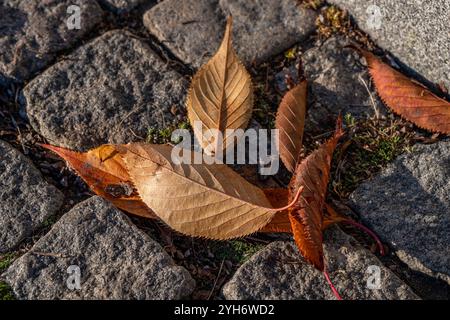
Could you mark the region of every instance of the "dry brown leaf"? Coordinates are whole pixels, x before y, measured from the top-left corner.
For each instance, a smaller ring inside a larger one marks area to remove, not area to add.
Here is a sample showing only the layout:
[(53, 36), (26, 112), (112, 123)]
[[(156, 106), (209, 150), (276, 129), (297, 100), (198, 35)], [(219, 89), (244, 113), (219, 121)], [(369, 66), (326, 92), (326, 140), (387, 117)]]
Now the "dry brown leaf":
[[(292, 233), (292, 229), (288, 210), (284, 210), (276, 213), (270, 222), (258, 232), (276, 233), (274, 232), (287, 233)], [(288, 189), (282, 188), (278, 188), (274, 189), (263, 189), (264, 193), (274, 208), (275, 207), (280, 207), (285, 206), (288, 202)], [(336, 223), (344, 222), (350, 219), (338, 213), (329, 205), (325, 202), (325, 209), (323, 217), (323, 221), (322, 230), (324, 230)]]
[[(244, 236), (258, 231), (270, 221), (276, 212), (284, 208), (273, 209), (262, 190), (249, 183), (225, 164), (174, 164), (171, 160), (172, 147), (167, 145), (155, 145), (134, 143), (126, 145), (117, 146), (119, 149), (129, 174), (143, 201), (149, 207), (168, 225), (177, 231), (187, 235), (205, 237), (213, 239), (226, 239)], [(298, 194), (292, 198), (298, 198), (301, 189)]]
[[(187, 99), (188, 116), (196, 137), (207, 154), (212, 155), (224, 150), (229, 145), (233, 143), (233, 139), (224, 130), (229, 129), (242, 129), (247, 127), (253, 109), (253, 92), (250, 76), (238, 58), (232, 46), (231, 41), (232, 18), (229, 16), (223, 41), (217, 52), (193, 77)], [(214, 129), (223, 134), (223, 143), (216, 135), (208, 136), (208, 130)], [(194, 121), (200, 121), (202, 125), (201, 129), (196, 128)]]
[(286, 167), (290, 172), (294, 172), (299, 156), (301, 150), (306, 110), (307, 92), (307, 81), (304, 80), (285, 94), (279, 106), (275, 122), (275, 126), (279, 131), (279, 151), (281, 159)]
[(339, 117), (337, 128), (334, 136), (303, 160), (296, 168), (293, 176), (289, 185), (289, 198), (290, 200), (300, 187), (305, 187), (296, 205), (289, 208), (289, 219), (290, 219), (295, 241), (304, 258), (320, 270), (324, 270), (322, 238), (323, 222), (323, 209), (327, 188), (332, 157), (339, 138), (343, 135), (342, 124), (341, 118)]
[(121, 157), (113, 145), (103, 145), (84, 153), (75, 152), (64, 148), (43, 144), (42, 146), (54, 152), (64, 159), (88, 185), (96, 194), (110, 201), (116, 206), (121, 209), (136, 215), (151, 218), (157, 218), (154, 214), (142, 201), (134, 189)]
[[(288, 215), (288, 210), (283, 210), (285, 211), (280, 211), (275, 214), (268, 224), (263, 227), (259, 232), (269, 232), (292, 233), (291, 224)], [(263, 189), (264, 193), (269, 201), (273, 207), (280, 207), (284, 206), (288, 204), (288, 189), (282, 188), (275, 188), (271, 189)]]
[(370, 52), (357, 48), (363, 55), (368, 63), (369, 69), (371, 75), (378, 93), (384, 103), (396, 113), (420, 127), (431, 131), (450, 134), (450, 102), (438, 97), (423, 85), (407, 77), (383, 62)]

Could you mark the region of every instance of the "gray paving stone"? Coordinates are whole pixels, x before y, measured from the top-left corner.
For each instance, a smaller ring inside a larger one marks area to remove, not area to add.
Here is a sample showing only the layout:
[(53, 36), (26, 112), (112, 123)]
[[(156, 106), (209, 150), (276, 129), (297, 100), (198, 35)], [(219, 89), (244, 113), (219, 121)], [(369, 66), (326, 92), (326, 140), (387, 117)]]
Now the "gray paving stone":
[[(98, 197), (93, 197), (75, 206), (59, 220), (48, 233), (37, 242), (30, 251), (15, 261), (2, 276), (12, 288), (16, 296), (21, 299), (178, 299), (189, 296), (195, 287), (195, 282), (185, 268), (176, 265), (160, 245), (131, 223), (127, 217), (108, 202)], [(69, 289), (67, 282), (73, 285), (77, 283), (69, 276), (75, 276), (75, 272), (68, 273), (69, 266), (79, 266), (80, 289)]]
[[(102, 20), (102, 10), (95, 1), (81, 0), (50, 0), (46, 1), (36, 0), (21, 1), (17, 0), (2, 0), (0, 6), (0, 84), (5, 84), (13, 80), (20, 81), (28, 79), (47, 66), (56, 56), (59, 51), (73, 47), (78, 41), (89, 33), (95, 25)], [(70, 5), (77, 5), (80, 9), (80, 29), (69, 30), (66, 23), (71, 15), (67, 10)]]
[(101, 2), (105, 7), (114, 12), (121, 14), (127, 13), (129, 12), (138, 6), (144, 3), (150, 3), (154, 1), (152, 0), (99, 0), (100, 4)]
[(71, 148), (86, 149), (105, 143), (124, 143), (146, 137), (148, 129), (152, 127), (157, 129), (164, 128), (177, 119), (170, 111), (173, 105), (180, 109), (184, 108), (184, 97), (186, 92), (187, 82), (181, 75), (167, 66), (146, 44), (124, 31), (111, 31), (80, 48), (66, 59), (48, 69), (24, 88), (24, 95), (26, 99), (26, 110), (32, 127), (52, 143)]
[(9, 144), (0, 140), (0, 253), (6, 252), (16, 247), (23, 240), (32, 234), (35, 230), (41, 226), (46, 219), (56, 213), (61, 206), (64, 198), (62, 193), (44, 180), (41, 174), (27, 158)]
[(370, 82), (370, 77), (359, 55), (351, 49), (344, 49), (344, 46), (348, 44), (346, 40), (341, 37), (337, 36), (324, 41), (324, 43), (318, 42), (312, 48), (308, 50), (302, 55), (302, 59), (305, 73), (310, 87), (310, 94), (308, 98), (309, 104), (307, 127), (323, 128), (325, 125), (334, 126), (338, 114), (342, 112), (342, 115), (349, 113), (358, 118), (364, 118), (375, 115), (375, 108), (380, 114), (384, 114), (386, 110), (376, 93)]
[[(315, 299), (331, 299), (335, 298), (322, 273), (304, 261), (294, 243), (290, 241), (272, 243), (256, 254), (240, 267), (233, 277), (223, 288), (223, 293), (226, 299)], [(331, 279), (342, 298), (355, 300), (360, 299), (419, 299), (412, 290), (378, 260), (372, 253), (358, 245), (356, 241), (335, 226), (325, 232), (324, 239), (325, 256), (328, 270)], [(375, 273), (368, 268), (379, 268), (380, 274), (379, 288), (369, 288), (366, 284), (377, 285), (369, 277)]]
[(375, 231), (386, 242), (390, 244), (397, 256), (412, 269), (445, 281), (450, 284), (450, 141), (443, 141), (432, 145), (425, 145), (415, 146), (416, 150), (412, 153), (403, 155), (385, 169), (381, 174), (359, 186), (351, 196), (352, 206), (360, 215), (363, 221)]
[[(377, 44), (393, 53), (402, 62), (429, 80), (436, 83), (442, 82), (450, 89), (450, 43), (449, 39), (450, 29), (449, 19), (450, 15), (450, 1), (408, 0), (393, 1), (387, 0), (374, 0), (369, 2), (364, 0), (331, 0), (328, 2), (336, 4), (349, 11), (356, 21), (361, 29), (368, 33)], [(380, 11), (374, 11), (368, 7), (377, 5)], [(376, 23), (376, 17), (381, 17), (380, 24)]]
[(299, 7), (297, 2), (293, 0), (283, 0), (279, 1), (261, 0), (252, 1), (238, 0), (166, 0), (149, 9), (144, 16), (144, 25), (180, 59), (184, 62), (198, 67), (205, 63), (217, 49), (223, 36), (225, 25), (226, 16), (231, 13), (233, 17), (233, 43), (241, 59), (248, 64), (254, 61), (258, 63), (262, 62), (303, 40), (315, 30), (315, 24), (316, 12)]

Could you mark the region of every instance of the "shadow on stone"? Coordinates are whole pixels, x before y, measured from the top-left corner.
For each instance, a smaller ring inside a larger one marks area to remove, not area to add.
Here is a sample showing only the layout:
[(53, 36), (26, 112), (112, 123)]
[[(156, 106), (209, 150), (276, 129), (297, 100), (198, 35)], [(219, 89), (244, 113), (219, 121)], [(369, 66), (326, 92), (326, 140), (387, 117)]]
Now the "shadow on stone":
[(442, 142), (432, 146), (420, 146), (422, 152), (402, 156), (379, 176), (361, 185), (351, 196), (351, 205), (367, 225), (375, 230), (392, 248), (398, 257), (413, 270), (436, 278), (450, 284), (450, 249), (449, 242), (450, 218), (449, 214), (450, 210), (448, 188), (448, 177), (450, 177), (450, 164), (448, 160), (448, 153), (449, 143)]

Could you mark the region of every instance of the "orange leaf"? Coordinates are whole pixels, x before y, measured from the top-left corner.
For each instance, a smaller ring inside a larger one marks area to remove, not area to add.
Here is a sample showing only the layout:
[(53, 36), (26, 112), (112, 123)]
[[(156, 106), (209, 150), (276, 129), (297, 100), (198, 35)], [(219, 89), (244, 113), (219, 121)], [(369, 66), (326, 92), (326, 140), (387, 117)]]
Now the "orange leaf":
[[(288, 217), (288, 210), (277, 212), (268, 224), (262, 228), (259, 232), (269, 232), (292, 233), (291, 223)], [(264, 193), (269, 201), (273, 207), (282, 207), (288, 204), (288, 189), (282, 188), (275, 188), (273, 189), (263, 189)]]
[[(270, 222), (264, 227), (259, 231), (262, 232), (273, 233), (277, 232), (284, 233), (292, 233), (292, 229), (288, 211), (284, 209), (284, 211), (277, 212)], [(265, 189), (263, 190), (265, 194), (272, 206), (276, 207), (280, 207), (285, 206), (288, 202), (288, 189), (280, 188), (276, 189)], [(336, 223), (344, 222), (350, 219), (337, 213), (329, 204), (325, 203), (325, 209), (323, 217), (322, 231)]]
[(263, 189), (263, 191), (265, 195), (273, 207), (282, 207), (288, 204), (288, 189), (284, 188), (266, 188), (268, 189)]
[(323, 219), (323, 209), (327, 188), (332, 157), (339, 138), (343, 135), (341, 118), (339, 117), (336, 131), (333, 137), (312, 153), (299, 164), (297, 166), (289, 186), (289, 198), (291, 198), (302, 185), (304, 189), (296, 205), (288, 210), (295, 241), (300, 251), (306, 260), (323, 272), (324, 268), (322, 239)]
[(306, 79), (285, 94), (279, 106), (275, 123), (276, 128), (279, 129), (279, 150), (281, 159), (286, 167), (290, 172), (294, 172), (295, 167), (301, 150), (306, 109), (307, 84)]
[(75, 152), (64, 148), (42, 144), (41, 146), (54, 152), (67, 161), (68, 163), (96, 194), (108, 200), (121, 209), (136, 215), (151, 218), (157, 218), (154, 214), (142, 201), (134, 189), (121, 157), (113, 145), (103, 145), (84, 153)]
[(386, 105), (396, 113), (420, 127), (435, 132), (450, 134), (450, 102), (438, 97), (431, 92), (423, 85), (407, 77), (381, 61), (381, 60), (371, 53), (362, 49), (358, 49), (364, 56), (369, 66), (369, 70), (379, 95)]

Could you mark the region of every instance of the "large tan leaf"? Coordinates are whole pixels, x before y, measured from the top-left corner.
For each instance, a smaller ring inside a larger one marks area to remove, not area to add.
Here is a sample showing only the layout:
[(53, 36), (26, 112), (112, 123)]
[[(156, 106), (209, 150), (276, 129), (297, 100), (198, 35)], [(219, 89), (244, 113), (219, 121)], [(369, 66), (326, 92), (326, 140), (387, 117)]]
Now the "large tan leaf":
[(313, 152), (298, 165), (289, 185), (290, 200), (300, 187), (305, 188), (296, 205), (289, 208), (289, 217), (295, 241), (304, 258), (311, 263), (318, 269), (323, 272), (324, 268), (322, 238), (322, 231), (324, 226), (323, 215), (323, 210), (329, 177), (332, 157), (339, 138), (343, 135), (341, 119), (339, 117), (337, 128), (333, 137)]
[(151, 218), (157, 218), (153, 213), (141, 200), (134, 189), (121, 157), (117, 151), (114, 145), (103, 145), (84, 153), (80, 153), (63, 148), (44, 144), (42, 146), (54, 152), (64, 159), (88, 185), (96, 194), (110, 201), (116, 206), (121, 209), (136, 215)]
[(371, 75), (378, 93), (384, 103), (396, 113), (420, 127), (435, 132), (450, 134), (450, 102), (438, 97), (431, 92), (423, 85), (407, 77), (383, 62), (370, 52), (357, 48), (363, 55), (368, 63), (369, 69)]
[[(120, 146), (119, 149), (129, 174), (142, 199), (147, 206), (167, 224), (177, 231), (188, 235), (205, 237), (213, 239), (226, 239), (243, 236), (256, 232), (267, 224), (272, 218), (275, 213), (284, 208), (276, 209), (272, 208), (263, 191), (249, 183), (243, 178), (227, 166), (222, 164), (174, 164), (171, 160), (172, 147), (167, 145), (155, 145), (134, 143)], [(291, 203), (295, 203), (301, 191), (301, 189), (295, 198)]]
[[(232, 47), (231, 40), (232, 19), (229, 16), (223, 41), (217, 52), (195, 75), (192, 80), (187, 100), (187, 104), (188, 116), (194, 131), (196, 137), (207, 154), (216, 154), (219, 149), (224, 150), (228, 145), (234, 142), (225, 132), (226, 129), (242, 129), (246, 127), (251, 116), (253, 105), (253, 94), (250, 76), (238, 58)], [(224, 139), (221, 148), (219, 144), (220, 140), (215, 135), (211, 136), (207, 136), (207, 131), (213, 128), (224, 135)], [(200, 130), (194, 124), (195, 121), (200, 121), (202, 125)]]
[(279, 128), (279, 151), (281, 159), (286, 167), (290, 172), (294, 172), (301, 149), (302, 143), (306, 110), (307, 88), (307, 82), (304, 80), (286, 93), (281, 102), (278, 109), (275, 125), (278, 130)]

